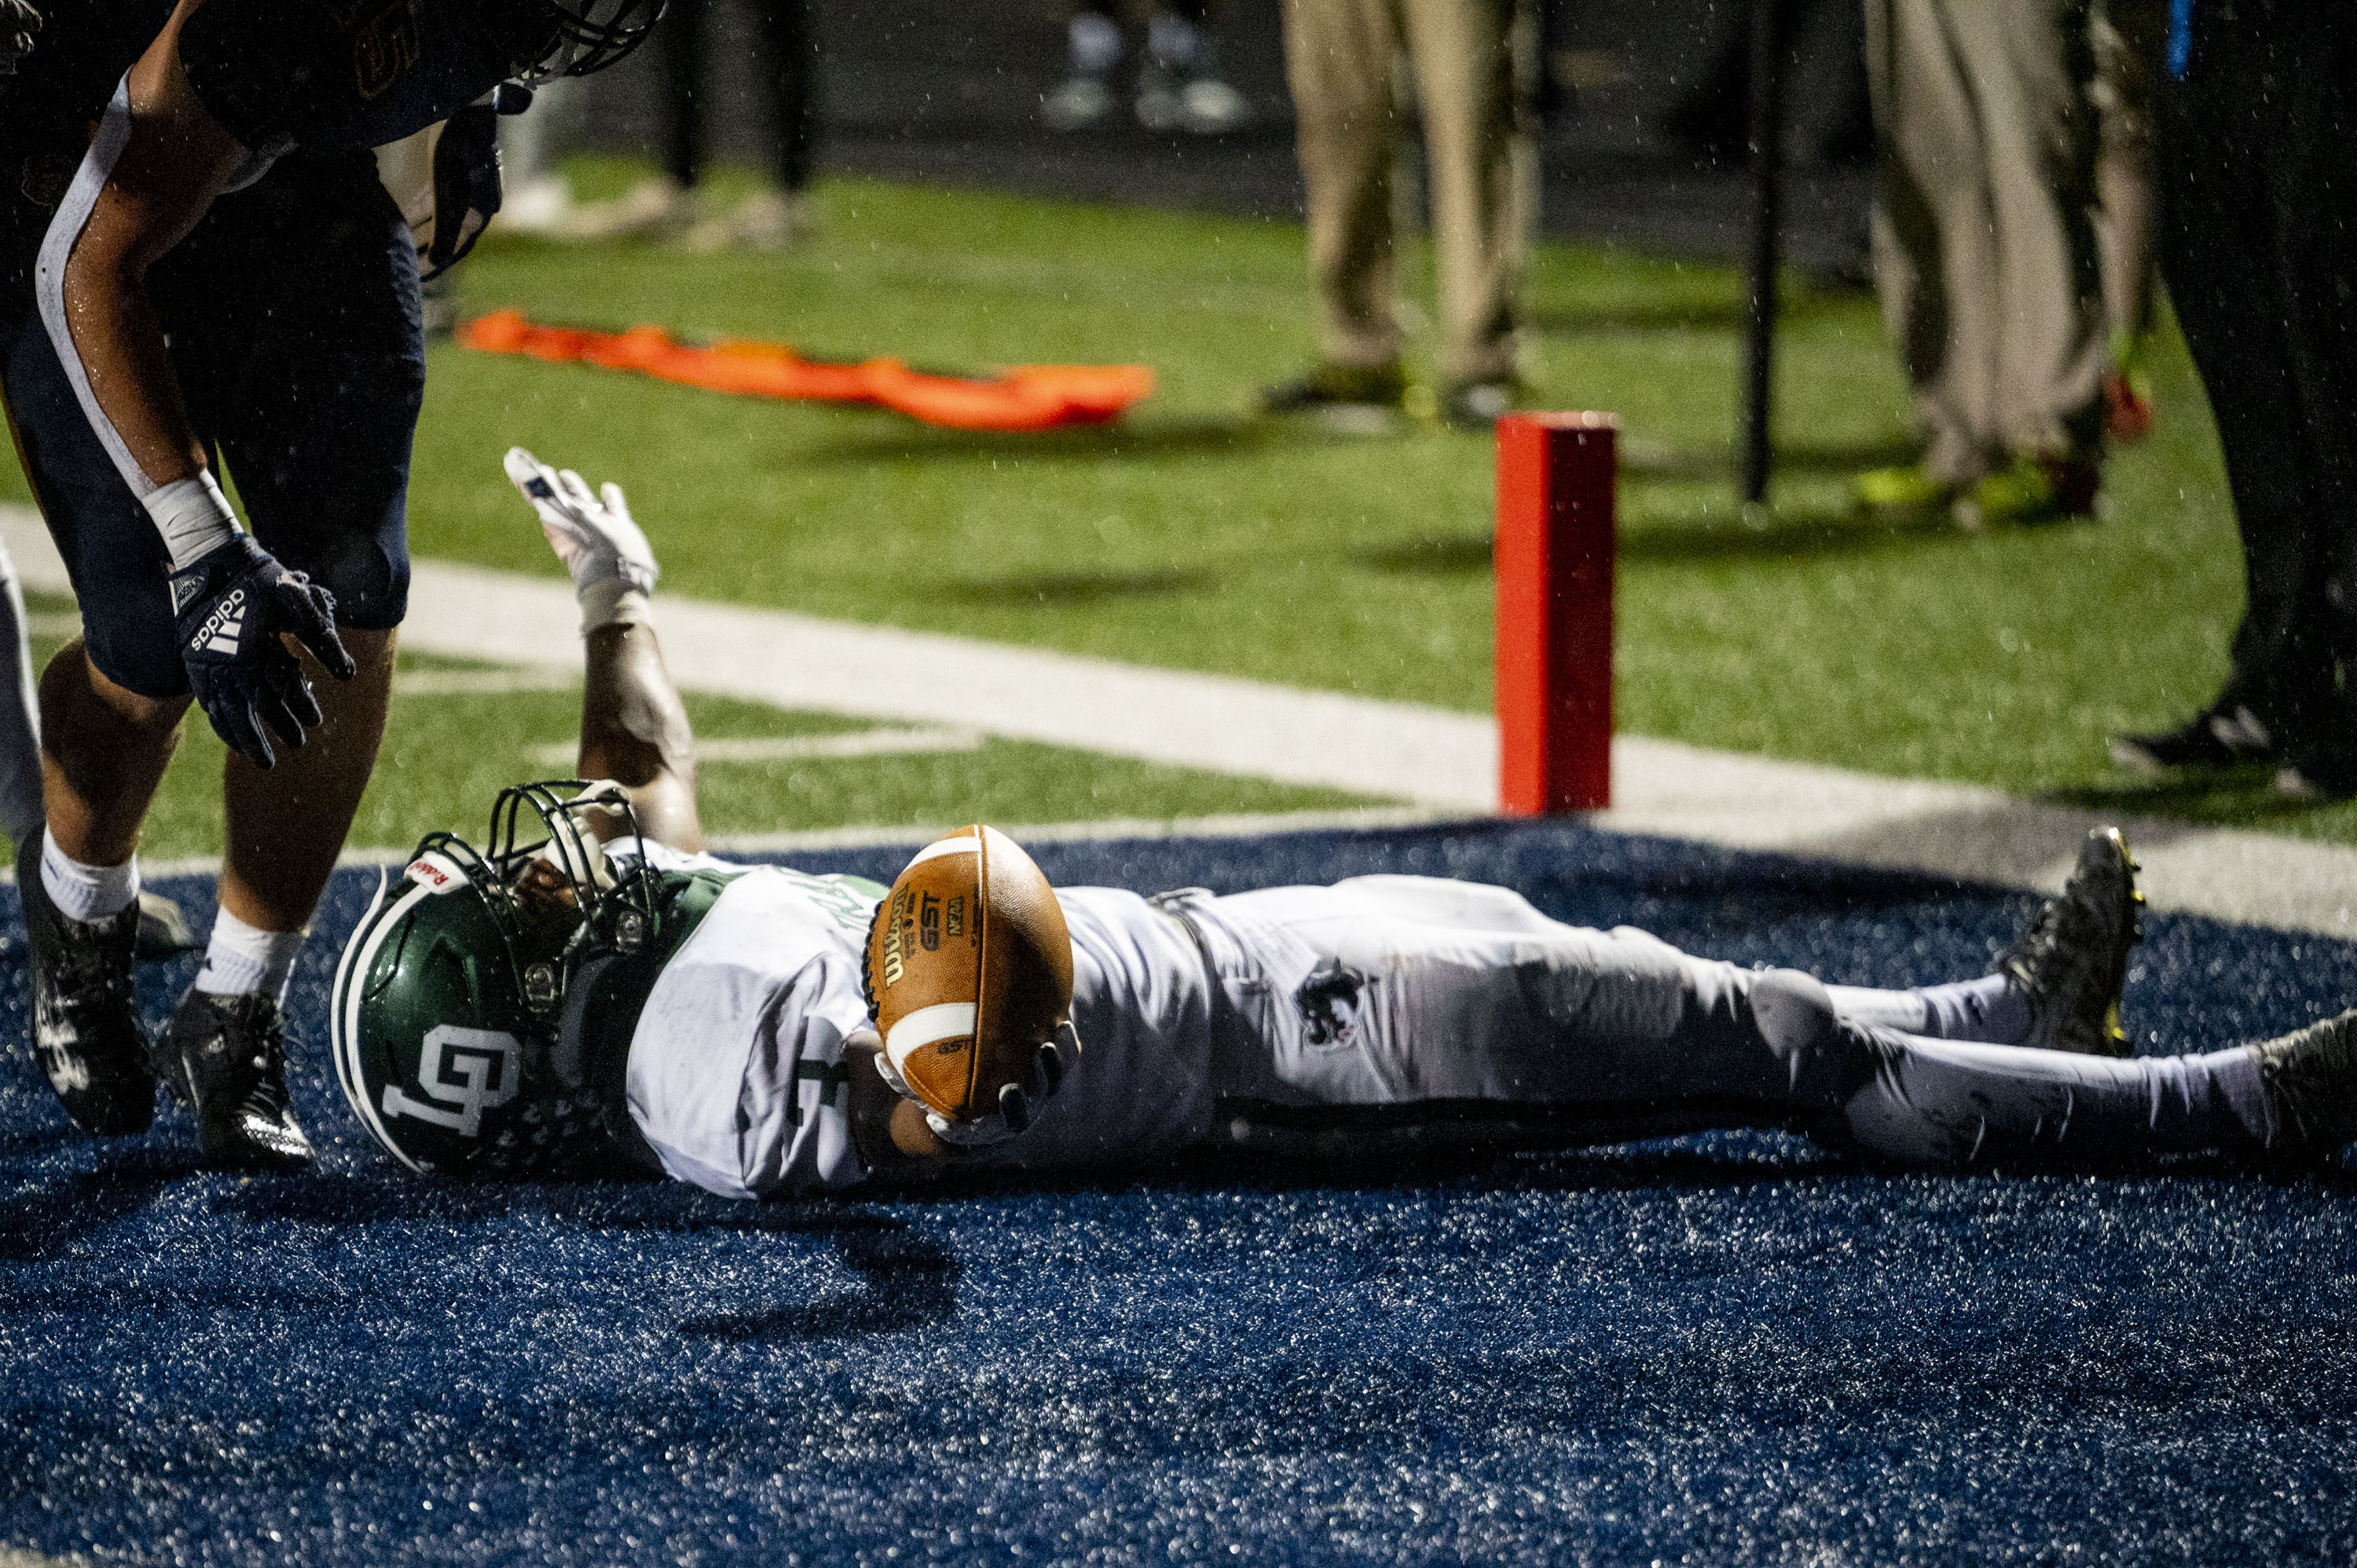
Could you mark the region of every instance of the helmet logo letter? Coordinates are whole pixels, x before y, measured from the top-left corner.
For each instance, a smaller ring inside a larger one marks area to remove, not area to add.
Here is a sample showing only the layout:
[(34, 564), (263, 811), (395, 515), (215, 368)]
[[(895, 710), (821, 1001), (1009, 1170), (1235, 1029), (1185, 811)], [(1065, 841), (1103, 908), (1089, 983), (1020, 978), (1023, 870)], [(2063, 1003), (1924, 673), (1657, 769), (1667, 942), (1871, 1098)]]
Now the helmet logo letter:
[(443, 1025), (425, 1034), (418, 1069), (419, 1083), (428, 1101), (411, 1099), (395, 1084), (385, 1085), (382, 1109), (387, 1116), (406, 1115), (447, 1128), (469, 1138), (479, 1135), (482, 1111), (508, 1104), (519, 1092), (522, 1054), (521, 1043), (514, 1036), (502, 1032)]

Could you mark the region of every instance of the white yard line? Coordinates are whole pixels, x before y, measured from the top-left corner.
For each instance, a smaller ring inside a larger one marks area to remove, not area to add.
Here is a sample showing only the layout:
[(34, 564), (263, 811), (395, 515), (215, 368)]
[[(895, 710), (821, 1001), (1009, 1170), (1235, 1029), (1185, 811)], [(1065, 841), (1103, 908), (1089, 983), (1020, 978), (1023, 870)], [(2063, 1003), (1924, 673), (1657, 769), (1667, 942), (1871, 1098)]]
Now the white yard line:
[[(886, 756), (974, 751), (985, 738), (976, 731), (898, 726), (842, 733), (787, 736), (698, 738), (694, 748), (698, 765), (803, 760), (831, 760)], [(537, 765), (572, 768), (578, 755), (577, 743), (536, 747), (531, 755)]]
[(511, 667), (489, 670), (418, 670), (404, 671), (395, 676), (394, 693), (405, 696), (494, 695), (522, 692), (578, 692), (582, 683), (580, 669)]
[[(766, 610), (664, 596), (657, 607), (667, 659), (682, 687), (798, 709), (992, 735), (1398, 800), (1424, 818), (1484, 814), (1496, 801), (1495, 725), (1483, 716)], [(1614, 743), (1614, 809), (1592, 819), (1600, 827), (2039, 888), (2060, 885), (2080, 836), (2103, 814), (1962, 785), (1888, 779), (1624, 736)], [(2139, 820), (2122, 823), (2139, 854), (2153, 907), (2357, 939), (2357, 850), (2255, 832)], [(576, 670), (577, 619), (572, 594), (560, 577), (500, 573), (450, 563), (417, 562), (404, 644), (414, 650), (526, 666), (535, 681)], [(29, 587), (63, 591), (63, 569), (29, 510), (0, 505), (0, 532)], [(920, 833), (888, 832), (856, 842), (905, 842)]]

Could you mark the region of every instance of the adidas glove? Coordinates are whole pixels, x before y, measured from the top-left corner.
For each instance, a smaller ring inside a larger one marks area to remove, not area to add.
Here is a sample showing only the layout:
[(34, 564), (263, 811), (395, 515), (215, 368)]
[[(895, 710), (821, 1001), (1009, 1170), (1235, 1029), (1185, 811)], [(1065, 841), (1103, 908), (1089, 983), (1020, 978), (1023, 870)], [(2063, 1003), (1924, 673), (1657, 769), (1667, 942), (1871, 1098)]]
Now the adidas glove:
[[(1081, 1044), (1071, 1022), (1060, 1024), (1054, 1037), (1040, 1046), (1034, 1056), (1027, 1083), (1004, 1085), (998, 1098), (998, 1109), (987, 1117), (967, 1122), (953, 1122), (927, 1107), (924, 1119), (933, 1134), (954, 1150), (975, 1151), (1006, 1142), (1025, 1131), (1039, 1117), (1062, 1085), (1067, 1069), (1066, 1053), (1076, 1062), (1081, 1053)], [(917, 1101), (886, 1053), (878, 1047), (875, 1058), (879, 1075), (903, 1098)]]
[(18, 61), (32, 51), (34, 45), (32, 35), (42, 26), (39, 14), (28, 0), (0, 0), (0, 77), (15, 75)]
[(290, 632), (339, 680), (350, 679), (357, 668), (334, 630), (334, 596), (301, 573), (286, 569), (248, 535), (239, 533), (169, 577), (181, 657), (197, 702), (225, 743), (264, 769), (276, 761), (264, 725), (290, 748), (303, 745), (307, 729), (322, 723), (322, 714), (296, 659), (280, 639)]

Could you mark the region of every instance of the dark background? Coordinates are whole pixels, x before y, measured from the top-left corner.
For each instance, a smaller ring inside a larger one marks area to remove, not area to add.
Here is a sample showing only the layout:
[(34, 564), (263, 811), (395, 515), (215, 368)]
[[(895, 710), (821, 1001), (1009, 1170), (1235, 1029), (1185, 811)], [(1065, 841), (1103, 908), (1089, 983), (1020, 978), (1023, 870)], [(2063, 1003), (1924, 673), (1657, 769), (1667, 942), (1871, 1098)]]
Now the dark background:
[[(1104, 130), (1060, 135), (1039, 124), (1039, 97), (1066, 73), (1064, 0), (1011, 0), (978, 6), (941, 0), (818, 0), (823, 133), (820, 169), (1094, 201), (1137, 202), (1296, 220), (1301, 210), (1276, 0), (1240, 0), (1218, 32), (1222, 64), (1261, 117), (1251, 129), (1217, 139), (1148, 134), (1124, 112)], [(1745, 37), (1747, 8), (1717, 0), (1557, 0), (1547, 14), (1545, 53), (1554, 93), (1542, 143), (1543, 229), (1553, 235), (1631, 244), (1656, 252), (1735, 260), (1748, 233), (1749, 179), (1742, 168), (1705, 163), (1662, 132), (1661, 116), (1707, 78), (1714, 54)], [(1798, 175), (1789, 196), (1788, 247), (1795, 263), (1816, 273), (1855, 273), (1870, 178), (1854, 161), (1862, 146), (1833, 147), (1861, 38), (1855, 4), (1806, 5), (1790, 58), (1791, 139)], [(768, 113), (749, 0), (717, 0), (706, 126), (720, 157), (765, 162)], [(569, 140), (608, 150), (651, 150), (657, 135), (661, 38), (639, 57), (576, 91)]]

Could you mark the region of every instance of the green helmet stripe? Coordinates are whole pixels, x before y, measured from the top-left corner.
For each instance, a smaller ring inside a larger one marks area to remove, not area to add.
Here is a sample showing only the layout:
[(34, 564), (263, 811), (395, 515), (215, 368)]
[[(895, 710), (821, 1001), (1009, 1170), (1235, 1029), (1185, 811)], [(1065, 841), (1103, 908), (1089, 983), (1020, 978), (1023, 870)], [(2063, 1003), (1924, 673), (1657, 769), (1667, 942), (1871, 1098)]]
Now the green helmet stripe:
[(350, 1101), (357, 1103), (356, 1096), (364, 1091), (358, 1088), (361, 1079), (356, 1065), (348, 1066), (346, 1060), (351, 1031), (345, 1028), (342, 1016), (347, 979), (363, 932), (368, 930), (383, 906), (388, 881), (388, 872), (381, 867), (379, 884), (354, 930), (340, 951), (330, 992), (330, 1054), (339, 1083)]
[(357, 940), (347, 949), (345, 972), (339, 975), (331, 1018), (331, 1034), (341, 1037), (335, 1042), (337, 1063), (350, 1101), (377, 1142), (414, 1172), (425, 1170), (385, 1129), (377, 1107), (368, 1100), (360, 1056), (360, 1010), (369, 972), (381, 947), (401, 925), (403, 917), (423, 899), (438, 896), (437, 890), (421, 885), (412, 886), (387, 909), (364, 923), (365, 940)]

